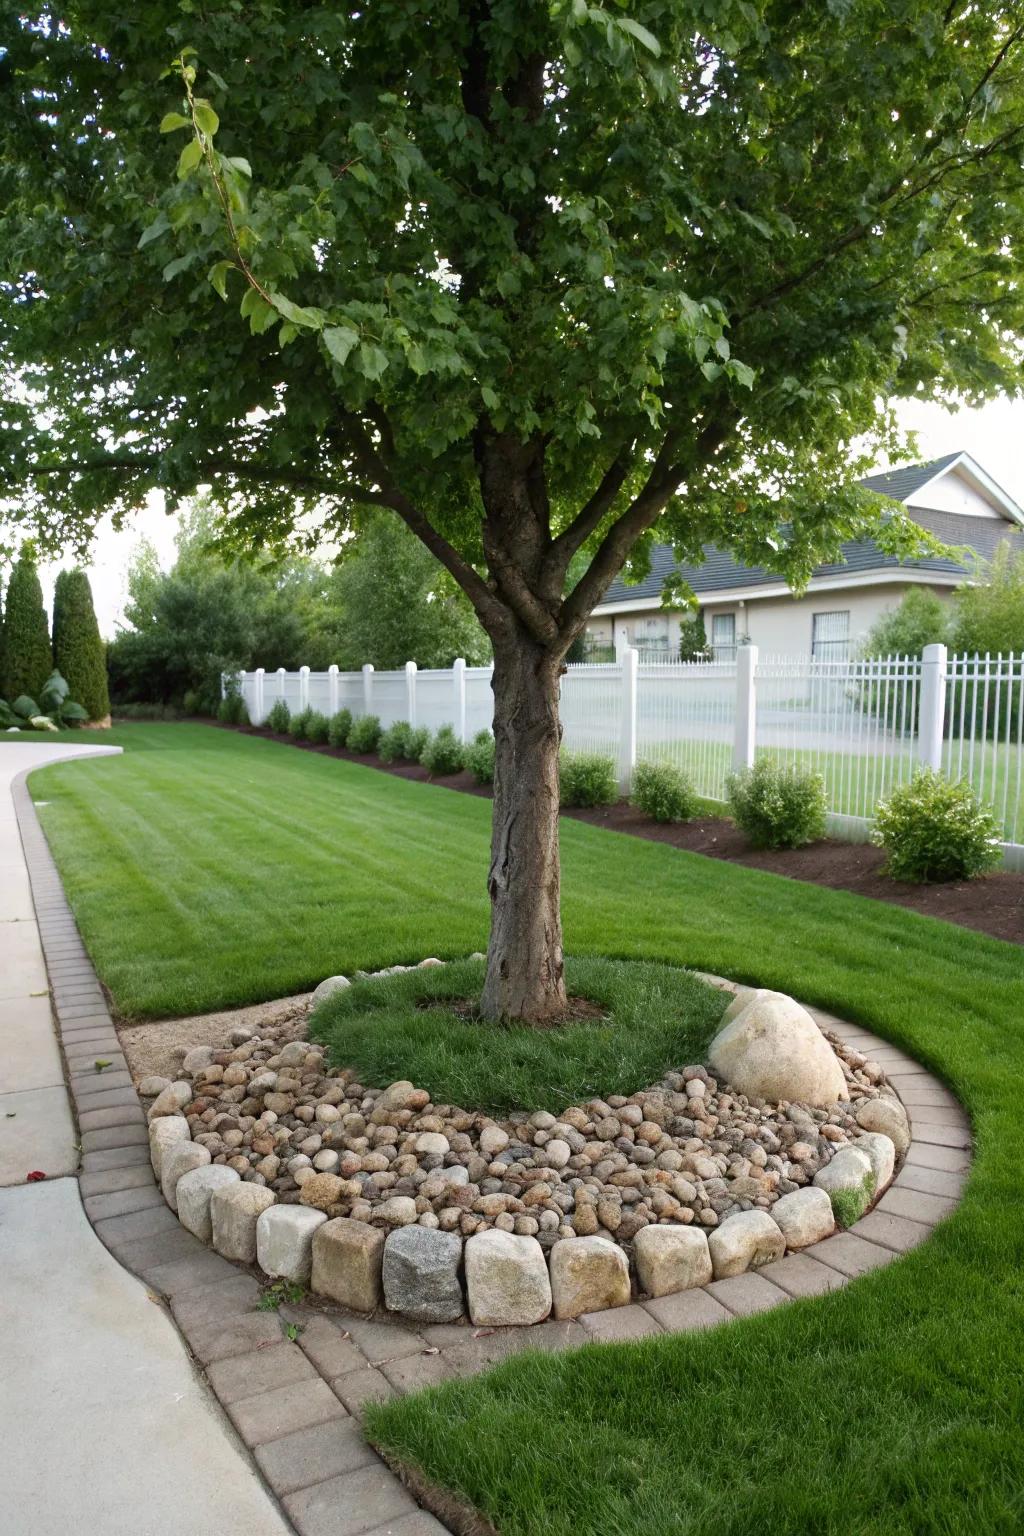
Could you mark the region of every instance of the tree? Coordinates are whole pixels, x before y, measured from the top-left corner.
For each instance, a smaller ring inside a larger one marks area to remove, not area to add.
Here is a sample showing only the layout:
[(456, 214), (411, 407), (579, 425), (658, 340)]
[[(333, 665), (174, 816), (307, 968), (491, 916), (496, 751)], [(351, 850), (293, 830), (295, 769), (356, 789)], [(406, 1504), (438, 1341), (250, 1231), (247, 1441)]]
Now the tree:
[(991, 563), (980, 572), (981, 579), (961, 586), (955, 593), (950, 642), (956, 652), (974, 654), (1024, 653), (1024, 551), (1015, 550), (1005, 541), (997, 551)]
[(413, 659), (422, 667), (449, 667), (459, 655), (475, 666), (490, 657), (488, 642), (463, 592), (418, 539), (395, 518), (378, 514), (356, 538), (351, 556), (338, 567), (330, 584), (325, 610), (337, 635), (334, 659), (343, 670), (355, 669), (368, 662), (379, 668), (396, 668)]
[[(34, 517), (54, 540), (81, 541), (104, 509), (121, 516), (155, 486), (179, 496), (209, 482), (229, 536), (261, 546), (340, 535), (383, 506), (408, 525), (466, 592), (493, 645), (496, 760), (485, 1015), (543, 1021), (565, 1010), (558, 860), (558, 675), (592, 608), (624, 563), (642, 570), (656, 523), (686, 561), (710, 541), (800, 582), (847, 539), (872, 533), (884, 503), (848, 484), (881, 448), (900, 449), (888, 401), (899, 394), (974, 401), (1021, 383), (1015, 339), (1024, 327), (1020, 242), (1006, 239), (1024, 211), (1020, 0), (960, 6), (924, 0), (798, 6), (778, 0), (636, 0), (628, 6), (569, 0), (377, 0), (371, 5), (145, 4), (126, 10), (71, 0), (58, 13), (14, 22), (5, 61), (12, 105), (0, 125), (1, 269), (16, 272), (0, 333), (8, 385), (0, 454), (21, 517)], [(880, 533), (888, 550), (919, 551), (923, 537), (892, 506)], [(587, 556), (582, 576), (566, 579), (576, 554)]]
[(83, 706), (90, 721), (101, 721), (110, 715), (110, 707), (104, 646), (98, 628), (89, 580), (84, 570), (78, 568), (58, 573), (55, 586), (53, 614), (53, 664), (68, 684), (71, 698)]
[(713, 660), (713, 649), (707, 639), (706, 629), (702, 610), (698, 609), (690, 618), (681, 621), (679, 640), (679, 659), (684, 662), (700, 662)]
[(34, 558), (31, 550), (23, 550), (12, 571), (8, 587), (4, 621), (3, 674), (0, 684), (0, 694), (11, 703), (23, 695), (37, 700), (53, 668), (53, 663), (47, 618)]
[(882, 614), (868, 633), (863, 645), (863, 656), (868, 657), (904, 656), (920, 658), (926, 645), (945, 641), (950, 626), (950, 609), (935, 592), (927, 587), (909, 587), (896, 608)]

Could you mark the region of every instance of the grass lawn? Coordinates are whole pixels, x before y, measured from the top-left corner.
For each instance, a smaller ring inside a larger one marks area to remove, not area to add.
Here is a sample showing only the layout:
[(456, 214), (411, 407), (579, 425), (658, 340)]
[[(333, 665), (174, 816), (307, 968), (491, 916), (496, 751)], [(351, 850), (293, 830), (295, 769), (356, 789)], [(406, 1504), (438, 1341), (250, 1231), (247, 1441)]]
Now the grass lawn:
[[(563, 823), (566, 946), (573, 954), (623, 955), (690, 965), (788, 991), (864, 1024), (909, 1050), (952, 1085), (972, 1115), (978, 1153), (963, 1204), (921, 1250), (840, 1292), (702, 1334), (553, 1356), (521, 1355), (490, 1373), (372, 1410), (369, 1423), (380, 1442), (475, 1503), (505, 1536), (949, 1536), (1024, 1529), (1024, 1238), (1020, 1208), (1024, 1062), (1024, 969), (1019, 948), (881, 904), (568, 821)], [(31, 782), (87, 942), (122, 1009), (157, 1014), (279, 995), (339, 969), (476, 950), (484, 942), (488, 803), (275, 744), (192, 726), (135, 726), (118, 734), (131, 748), (123, 758), (40, 769)]]

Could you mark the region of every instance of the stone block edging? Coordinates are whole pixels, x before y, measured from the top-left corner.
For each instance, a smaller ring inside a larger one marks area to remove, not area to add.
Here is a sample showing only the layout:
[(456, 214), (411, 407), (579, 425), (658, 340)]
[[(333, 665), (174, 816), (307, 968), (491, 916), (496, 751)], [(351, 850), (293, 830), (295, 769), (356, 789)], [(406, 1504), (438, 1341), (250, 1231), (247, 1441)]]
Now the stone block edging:
[[(838, 1288), (914, 1249), (958, 1203), (972, 1161), (969, 1119), (947, 1087), (905, 1053), (861, 1027), (810, 1008), (818, 1024), (879, 1063), (908, 1112), (912, 1138), (899, 1174), (871, 1210), (850, 1228), (759, 1268), (704, 1285), (562, 1321), (551, 1320), (526, 1328), (473, 1328), (463, 1322), (420, 1326), (308, 1303), (259, 1311), (260, 1286), (253, 1274), (222, 1257), (183, 1227), (165, 1201), (151, 1167), (147, 1120), (27, 788), (25, 773), (12, 786), (70, 1093), (81, 1132), (81, 1191), (86, 1212), (101, 1241), (123, 1265), (161, 1294), (208, 1382), (301, 1536), (369, 1536), (388, 1530), (396, 1536), (424, 1536), (450, 1528), (425, 1511), (364, 1439), (358, 1423), (364, 1404), (482, 1370), (522, 1348), (557, 1349), (704, 1328)], [(421, 1502), (451, 1516), (426, 1488), (416, 1486)]]

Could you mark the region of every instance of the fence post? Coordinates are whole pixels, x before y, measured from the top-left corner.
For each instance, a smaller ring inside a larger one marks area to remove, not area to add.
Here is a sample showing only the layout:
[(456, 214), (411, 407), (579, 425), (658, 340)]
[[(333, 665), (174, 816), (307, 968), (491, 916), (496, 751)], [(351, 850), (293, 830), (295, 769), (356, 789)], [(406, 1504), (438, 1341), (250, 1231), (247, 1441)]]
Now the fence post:
[(286, 670), (282, 667), (278, 669), (276, 674), (278, 683), (277, 697), (283, 701), (285, 697), (286, 685)]
[(758, 656), (758, 648), (754, 643), (738, 646), (736, 657), (736, 693), (735, 727), (733, 750), (733, 768), (739, 770), (753, 766), (756, 747), (756, 696), (755, 681)]
[(310, 668), (306, 665), (299, 668), (299, 707), (300, 711), (306, 710), (309, 705), (309, 682)]
[(338, 713), (339, 705), (339, 670), (337, 664), (331, 664), (328, 668), (328, 686), (329, 714), (331, 718)]
[(466, 663), (464, 658), (455, 658), (453, 665), (453, 689), (454, 727), (457, 738), (461, 742), (466, 742)]
[(261, 667), (256, 669), (254, 676), (254, 724), (261, 725), (265, 716), (264, 694), (265, 680), (265, 669)]
[(364, 715), (370, 715), (372, 711), (373, 677), (374, 668), (372, 664), (364, 664), (362, 668)]
[(636, 761), (637, 713), (638, 651), (627, 645), (621, 652), (620, 663), (622, 670), (622, 695), (619, 762), (619, 789), (625, 795), (630, 792), (633, 771)]
[(417, 713), (416, 701), (417, 665), (414, 661), (407, 661), (405, 665), (407, 709), (407, 720), (410, 727), (415, 729)]
[(922, 656), (918, 745), (918, 758), (922, 764), (937, 771), (941, 769), (946, 691), (947, 648), (943, 643), (925, 645)]

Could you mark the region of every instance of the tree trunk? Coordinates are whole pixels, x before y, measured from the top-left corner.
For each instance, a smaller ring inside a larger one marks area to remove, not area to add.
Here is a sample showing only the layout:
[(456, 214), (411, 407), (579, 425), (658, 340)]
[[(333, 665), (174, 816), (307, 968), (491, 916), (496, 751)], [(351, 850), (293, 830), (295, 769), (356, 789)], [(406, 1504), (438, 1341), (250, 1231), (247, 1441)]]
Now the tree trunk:
[(491, 858), (488, 881), (491, 904), (491, 929), (481, 1012), (487, 1019), (540, 1024), (563, 1014), (566, 1008), (560, 903), (558, 756), (561, 734), (558, 711), (560, 660), (521, 632), (495, 647), (494, 690), (495, 769)]

